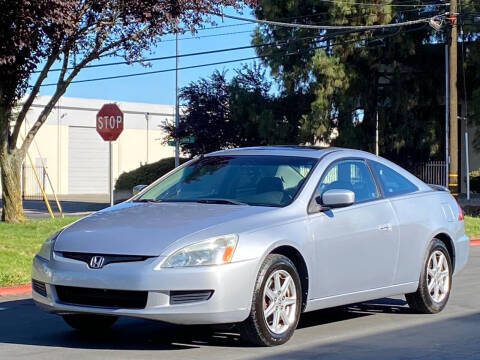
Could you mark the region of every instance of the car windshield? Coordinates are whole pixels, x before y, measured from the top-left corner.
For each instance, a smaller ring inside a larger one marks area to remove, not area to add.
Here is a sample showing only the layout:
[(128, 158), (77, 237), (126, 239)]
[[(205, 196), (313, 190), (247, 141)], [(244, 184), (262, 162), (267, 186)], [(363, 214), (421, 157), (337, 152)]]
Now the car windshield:
[(240, 156), (210, 156), (202, 158), (180, 168), (158, 182), (141, 196), (133, 200), (139, 202), (187, 202), (216, 203), (232, 205), (280, 206), (286, 206), (292, 202), (317, 160), (312, 158), (285, 156), (270, 156), (266, 155), (254, 156), (242, 155)]

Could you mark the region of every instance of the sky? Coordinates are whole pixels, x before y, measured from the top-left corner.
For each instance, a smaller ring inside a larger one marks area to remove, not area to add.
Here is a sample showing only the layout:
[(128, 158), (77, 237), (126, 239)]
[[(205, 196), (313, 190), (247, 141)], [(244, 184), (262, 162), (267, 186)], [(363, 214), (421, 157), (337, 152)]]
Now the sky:
[[(103, 99), (115, 101), (125, 101), (175, 105), (175, 71), (170, 72), (120, 79), (116, 79), (74, 84), (70, 84), (64, 96)], [(199, 30), (194, 36), (200, 38), (192, 39), (192, 33), (187, 33), (179, 36), (179, 53), (182, 54), (242, 46), (247, 46), (251, 44), (251, 39), (255, 25), (251, 23), (227, 19), (215, 18), (218, 28), (212, 28), (207, 24), (208, 29)], [(151, 67), (145, 67), (139, 64), (110, 66), (97, 68), (83, 69), (77, 76), (75, 80), (127, 74), (175, 68), (175, 59), (164, 60), (151, 62)], [(254, 49), (246, 49), (236, 51), (180, 58), (179, 67), (251, 57), (256, 55)], [(179, 71), (179, 86), (183, 87), (200, 78), (209, 76), (215, 70), (228, 70), (228, 75), (232, 76), (235, 68), (239, 68), (242, 62), (184, 70)], [(153, 49), (151, 54), (146, 53), (146, 57), (175, 56), (175, 38), (172, 34), (164, 37), (159, 45)], [(93, 63), (103, 63), (121, 61), (124, 59), (117, 57), (109, 57)], [(40, 95), (51, 95), (56, 87), (41, 87)], [(52, 73), (43, 84), (55, 82), (59, 73)], [(245, 10), (241, 16), (252, 17), (250, 10)], [(58, 68), (60, 64), (56, 64), (52, 68)], [(222, 36), (211, 36), (211, 35), (227, 34)], [(253, 61), (245, 61), (242, 63), (249, 63)]]

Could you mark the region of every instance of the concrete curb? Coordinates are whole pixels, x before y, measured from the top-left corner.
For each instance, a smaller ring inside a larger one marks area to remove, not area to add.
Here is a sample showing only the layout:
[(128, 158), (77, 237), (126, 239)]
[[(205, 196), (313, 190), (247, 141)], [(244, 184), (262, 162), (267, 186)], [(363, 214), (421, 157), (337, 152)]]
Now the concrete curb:
[(27, 285), (23, 285), (4, 287), (0, 287), (0, 296), (15, 295), (17, 295), (27, 293), (31, 291), (31, 284), (25, 284)]

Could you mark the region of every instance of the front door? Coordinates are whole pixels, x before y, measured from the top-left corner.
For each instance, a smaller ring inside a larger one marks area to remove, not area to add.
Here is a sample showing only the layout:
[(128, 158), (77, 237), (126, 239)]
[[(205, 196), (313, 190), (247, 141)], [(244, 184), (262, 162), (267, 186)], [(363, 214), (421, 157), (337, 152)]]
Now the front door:
[(399, 240), (397, 221), (392, 207), (389, 200), (382, 198), (373, 178), (370, 170), (365, 161), (356, 159), (336, 161), (325, 171), (317, 188), (315, 197), (330, 189), (344, 189), (353, 191), (355, 195), (355, 203), (351, 206), (315, 213), (309, 215), (311, 229), (316, 243), (317, 273), (317, 284), (318, 293), (315, 297), (320, 298), (352, 293), (367, 290), (371, 290), (392, 285), (396, 269)]

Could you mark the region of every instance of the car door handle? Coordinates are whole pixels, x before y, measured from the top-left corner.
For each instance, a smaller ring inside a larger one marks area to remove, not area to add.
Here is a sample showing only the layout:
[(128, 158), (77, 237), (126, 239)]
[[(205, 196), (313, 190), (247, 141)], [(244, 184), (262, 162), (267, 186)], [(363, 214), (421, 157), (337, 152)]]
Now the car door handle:
[(389, 224), (378, 225), (378, 230), (385, 231), (392, 231), (392, 226), (393, 225)]

